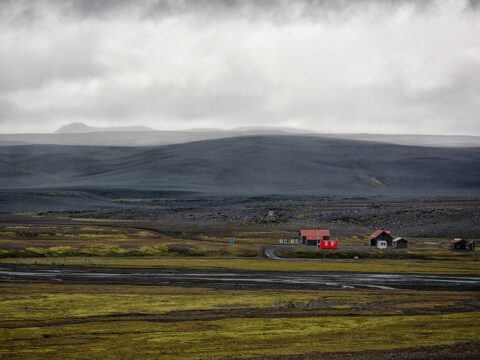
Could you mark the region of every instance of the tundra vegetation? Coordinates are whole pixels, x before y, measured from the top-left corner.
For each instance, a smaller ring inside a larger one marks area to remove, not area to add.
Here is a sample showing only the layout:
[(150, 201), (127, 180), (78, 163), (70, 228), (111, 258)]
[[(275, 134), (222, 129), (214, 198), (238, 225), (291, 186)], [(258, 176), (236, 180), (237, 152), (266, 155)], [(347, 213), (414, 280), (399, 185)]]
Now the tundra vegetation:
[[(375, 350), (389, 351), (420, 346), (446, 345), (456, 343), (460, 332), (463, 339), (480, 340), (480, 295), (475, 292), (374, 291), (368, 290), (343, 291), (253, 290), (234, 290), (146, 286), (56, 284), (2, 282), (0, 286), (0, 334), (1, 340), (0, 357), (9, 359), (64, 358), (134, 358), (141, 349), (142, 358), (191, 359), (246, 357), (307, 353)], [(395, 342), (391, 337), (394, 332)]]
[[(3, 279), (0, 284), (0, 359), (65, 359), (103, 359), (134, 358), (141, 352), (143, 359), (275, 358), (279, 356), (320, 356), (324, 353), (339, 354), (348, 351), (348, 358), (374, 351), (392, 356), (400, 352), (425, 347), (434, 351), (440, 346), (451, 347), (469, 341), (469, 348), (480, 349), (480, 296), (478, 292), (463, 291), (379, 290), (352, 289), (338, 290), (304, 290), (230, 287), (157, 286), (14, 280)], [(278, 245), (278, 238), (296, 237), (296, 224), (269, 224), (214, 226), (183, 225), (149, 221), (74, 218), (68, 216), (23, 214), (0, 223), (0, 264), (42, 266), (57, 269), (68, 266), (118, 268), (210, 269), (278, 271), (321, 271), (480, 275), (480, 261), (476, 253), (450, 251), (447, 236), (409, 236), (409, 249), (381, 252), (367, 246), (367, 231), (342, 233), (341, 242), (354, 248), (327, 253), (304, 247), (286, 246), (277, 252), (290, 260), (274, 261), (263, 257), (262, 246)], [(236, 244), (228, 245), (228, 237), (236, 237)]]
[[(187, 230), (162, 225), (161, 229), (136, 222), (120, 223), (111, 222), (101, 225), (94, 221), (89, 225), (84, 225), (88, 221), (82, 220), (83, 225), (76, 225), (74, 220), (70, 225), (14, 225), (8, 224), (0, 225), (0, 263), (19, 264), (134, 267), (192, 268), (279, 271), (350, 271), (357, 272), (462, 274), (480, 274), (480, 256), (474, 252), (451, 252), (449, 238), (409, 238), (409, 248), (395, 251), (378, 251), (368, 246), (366, 238), (352, 235), (341, 238), (341, 244), (353, 246), (353, 250), (341, 248), (337, 251), (321, 251), (315, 248), (288, 246), (282, 247), (277, 251), (282, 257), (300, 259), (295, 261), (272, 261), (263, 257), (262, 246), (278, 244), (278, 239), (287, 235), (293, 237), (297, 235), (295, 229), (274, 228), (269, 231), (262, 227), (256, 230), (239, 227), (228, 229), (225, 234), (217, 228)], [(227, 237), (235, 237), (237, 242), (233, 245), (227, 244)], [(319, 257), (326, 261), (308, 261)]]

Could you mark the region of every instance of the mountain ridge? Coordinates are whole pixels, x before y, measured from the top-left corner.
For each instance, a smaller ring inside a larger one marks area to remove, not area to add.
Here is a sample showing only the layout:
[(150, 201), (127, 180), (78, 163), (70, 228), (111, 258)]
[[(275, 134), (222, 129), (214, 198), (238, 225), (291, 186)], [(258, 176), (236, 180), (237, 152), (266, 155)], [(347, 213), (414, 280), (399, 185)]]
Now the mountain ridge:
[(8, 146), (14, 144), (24, 144), (80, 145), (91, 146), (158, 146), (234, 137), (265, 135), (294, 135), (299, 136), (308, 135), (313, 136), (364, 141), (371, 141), (402, 145), (433, 147), (480, 147), (480, 136), (456, 135), (419, 135), (399, 134), (395, 135), (387, 134), (322, 134), (306, 130), (284, 127), (245, 127), (228, 130), (222, 129), (202, 129), (197, 128), (186, 130), (156, 130), (144, 127), (95, 128), (81, 123), (74, 123), (66, 126), (79, 126), (71, 132), (67, 128), (63, 127), (54, 133), (38, 134), (34, 133), (28, 134), (0, 134), (0, 146)]
[(115, 188), (191, 192), (222, 195), (252, 195), (271, 194), (294, 195), (369, 195), (404, 196), (479, 195), (480, 191), (480, 152), (475, 148), (432, 148), (396, 145), (362, 141), (304, 136), (279, 135), (237, 137), (152, 147), (116, 147), (41, 145), (27, 145), (0, 147), (0, 189), (76, 188), (81, 189), (95, 188), (111, 189)]

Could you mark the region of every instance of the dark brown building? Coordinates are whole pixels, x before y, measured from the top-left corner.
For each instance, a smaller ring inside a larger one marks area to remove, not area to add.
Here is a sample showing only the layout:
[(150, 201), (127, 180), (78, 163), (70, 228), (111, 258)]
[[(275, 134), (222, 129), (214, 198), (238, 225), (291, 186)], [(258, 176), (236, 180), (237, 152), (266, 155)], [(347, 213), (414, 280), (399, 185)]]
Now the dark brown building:
[(474, 251), (475, 249), (475, 241), (471, 240), (472, 241), (467, 241), (463, 239), (459, 238), (457, 238), (451, 241), (451, 248), (454, 250), (459, 250)]
[(397, 237), (399, 238), (395, 238), (392, 242), (393, 248), (399, 249), (402, 248), (407, 248), (408, 246), (408, 241), (405, 239), (401, 237)]
[(391, 235), (390, 231), (389, 231), (382, 229), (381, 230), (377, 230), (370, 235), (370, 238), (371, 246), (377, 246), (377, 241), (382, 240), (388, 241), (387, 242), (387, 246), (392, 246), (392, 241), (393, 239)]
[(466, 250), (467, 248), (467, 241), (463, 239), (457, 238), (451, 241), (451, 245), (452, 249), (457, 250)]

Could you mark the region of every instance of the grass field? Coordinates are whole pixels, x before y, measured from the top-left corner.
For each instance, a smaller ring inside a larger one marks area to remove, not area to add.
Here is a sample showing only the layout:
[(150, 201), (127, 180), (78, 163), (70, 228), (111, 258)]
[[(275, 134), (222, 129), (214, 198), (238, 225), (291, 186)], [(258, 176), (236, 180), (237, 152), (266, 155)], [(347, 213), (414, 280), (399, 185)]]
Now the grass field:
[[(5, 283), (0, 283), (0, 358), (17, 359), (61, 359), (65, 358), (80, 359), (92, 358), (101, 359), (135, 358), (141, 350), (142, 359), (207, 359), (318, 352), (359, 351), (377, 349), (393, 349), (455, 343), (459, 336), (473, 340), (480, 340), (480, 296), (476, 293), (421, 292), (409, 291), (388, 292), (362, 291), (217, 290), (196, 288), (102, 285), (74, 285), (31, 283)], [(471, 311), (462, 310), (467, 302)]]
[(233, 258), (207, 258), (185, 257), (166, 258), (138, 257), (133, 258), (125, 257), (45, 257), (41, 258), (8, 258), (0, 259), (0, 264), (33, 264), (59, 266), (64, 265), (107, 267), (145, 267), (207, 269), (251, 270), (272, 271), (332, 271), (355, 272), (402, 273), (420, 273), (469, 275), (480, 274), (480, 262), (474, 261), (406, 260), (329, 260), (313, 261), (305, 260), (291, 261), (285, 260), (277, 261), (255, 258), (251, 259)]
[[(295, 229), (242, 227), (222, 229), (211, 227), (147, 224), (140, 222), (122, 222), (114, 221), (104, 224), (90, 220), (80, 224), (72, 220), (66, 224), (0, 224), (0, 258), (57, 257), (160, 257), (164, 258), (181, 256), (208, 257), (236, 257), (243, 258), (262, 257), (261, 246), (266, 245), (278, 245), (278, 239), (296, 237)], [(398, 258), (436, 260), (480, 261), (480, 257), (476, 253), (454, 252), (449, 249), (449, 239), (441, 238), (409, 238), (409, 249), (405, 250), (380, 252), (368, 246), (368, 239), (361, 236), (354, 235), (341, 237), (340, 242), (341, 246), (356, 246), (355, 250), (347, 250), (340, 248), (338, 252), (315, 251), (315, 249), (299, 246), (284, 246), (285, 257), (306, 258), (352, 258), (357, 255), (362, 259), (375, 258)], [(236, 245), (229, 245), (227, 241), (228, 237), (235, 237), (237, 241)]]
[[(374, 350), (381, 351), (454, 344), (467, 340), (480, 341), (480, 293), (467, 291), (359, 290), (311, 290), (218, 288), (124, 285), (105, 285), (46, 282), (11, 282), (3, 279), (0, 283), (0, 359), (109, 359), (130, 358), (153, 359), (205, 359), (248, 358), (292, 354), (359, 352)], [(262, 257), (261, 245), (278, 244), (278, 238), (287, 237), (280, 229), (230, 229), (223, 234), (217, 229), (204, 230), (183, 228), (153, 229), (141, 224), (112, 221), (77, 224), (0, 224), (0, 264), (34, 264), (57, 268), (62, 266), (139, 268), (256, 270), (261, 271), (311, 271), (480, 275), (480, 262), (477, 254), (449, 251), (447, 239), (412, 239), (406, 258), (389, 259), (378, 256), (378, 250), (366, 248), (366, 255), (357, 260), (348, 254), (342, 259), (307, 259), (319, 255), (302, 246), (291, 256), (302, 256), (303, 260), (271, 260)], [(346, 245), (359, 245), (366, 243), (364, 238), (353, 236), (342, 239)], [(237, 237), (237, 245), (226, 245), (227, 235)]]
[[(410, 250), (394, 252), (398, 259), (382, 259), (382, 254), (367, 247), (365, 251), (371, 252), (360, 256), (360, 260), (353, 260), (353, 253), (340, 253), (344, 259), (327, 259), (320, 261), (308, 259), (319, 255), (313, 251), (304, 247), (293, 247), (296, 251), (289, 256), (304, 257), (302, 261), (273, 261), (262, 258), (261, 244), (275, 244), (285, 231), (277, 229), (230, 229), (225, 232), (237, 238), (238, 244), (228, 246), (220, 230), (216, 228), (199, 230), (198, 228), (186, 229), (182, 227), (161, 227), (161, 230), (151, 230), (157, 228), (134, 222), (120, 223), (113, 221), (105, 224), (97, 222), (78, 224), (8, 224), (0, 225), (0, 263), (93, 266), (186, 268), (280, 271), (339, 271), (395, 273), (474, 274), (480, 274), (480, 260), (476, 253), (454, 252), (448, 250), (448, 239), (412, 239)], [(365, 240), (356, 236), (343, 238), (341, 242), (350, 245), (363, 245)]]
[(226, 236), (215, 235), (218, 230), (212, 230), (207, 233), (200, 233), (196, 231), (187, 232), (176, 229), (171, 229), (154, 231), (142, 229), (140, 224), (99, 225), (95, 222), (91, 224), (50, 225), (20, 225), (8, 224), (0, 225), (0, 258), (15, 257), (52, 257), (75, 256), (122, 256), (126, 257), (145, 256), (167, 257), (184, 256), (225, 256), (250, 257), (261, 256), (259, 249), (260, 244), (272, 244), (279, 234), (275, 232), (246, 232), (242, 231), (234, 233), (239, 243), (226, 247), (227, 240)]

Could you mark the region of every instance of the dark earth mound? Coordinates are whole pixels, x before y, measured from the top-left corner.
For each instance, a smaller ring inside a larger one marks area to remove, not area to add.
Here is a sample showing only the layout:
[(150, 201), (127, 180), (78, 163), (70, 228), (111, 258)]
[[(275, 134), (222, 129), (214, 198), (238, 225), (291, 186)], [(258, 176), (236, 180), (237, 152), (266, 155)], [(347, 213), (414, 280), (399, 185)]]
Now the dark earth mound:
[[(16, 196), (22, 192), (40, 189), (75, 191), (75, 197), (89, 198), (78, 194), (83, 192), (120, 189), (129, 197), (128, 190), (180, 192), (219, 196), (252, 195), (326, 195), (408, 197), (462, 196), (477, 196), (480, 192), (480, 151), (476, 148), (435, 148), (406, 146), (360, 141), (332, 139), (313, 136), (253, 136), (213, 140), (154, 147), (113, 147), (34, 145), (0, 147), (0, 188)], [(104, 198), (89, 194), (92, 202), (101, 204)], [(4, 196), (4, 204), (8, 204), (8, 196)]]

